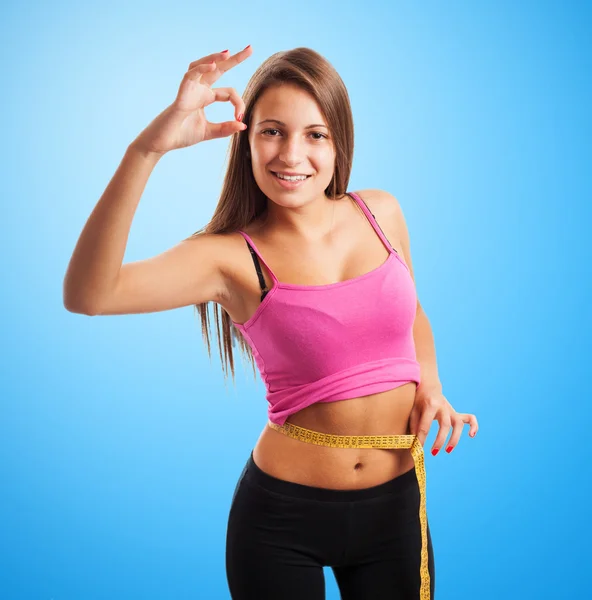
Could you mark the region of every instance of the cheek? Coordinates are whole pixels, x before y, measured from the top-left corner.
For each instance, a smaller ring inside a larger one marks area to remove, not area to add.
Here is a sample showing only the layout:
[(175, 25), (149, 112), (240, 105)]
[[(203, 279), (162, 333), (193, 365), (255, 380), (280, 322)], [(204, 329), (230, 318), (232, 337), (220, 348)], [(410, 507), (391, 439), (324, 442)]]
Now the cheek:
[(270, 145), (260, 144), (258, 145), (254, 145), (251, 152), (257, 162), (263, 166), (271, 161), (276, 157), (277, 153)]
[(325, 169), (333, 169), (335, 164), (335, 155), (333, 151), (327, 150), (319, 150), (314, 156), (314, 160), (316, 160), (319, 166)]

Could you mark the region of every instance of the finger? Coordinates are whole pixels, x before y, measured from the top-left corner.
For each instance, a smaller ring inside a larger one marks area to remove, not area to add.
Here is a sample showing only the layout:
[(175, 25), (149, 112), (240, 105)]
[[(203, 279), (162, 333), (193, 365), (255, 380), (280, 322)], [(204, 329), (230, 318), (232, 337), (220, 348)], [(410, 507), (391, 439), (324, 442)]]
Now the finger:
[(219, 69), (223, 73), (229, 70), (242, 62), (252, 54), (252, 49), (251, 44), (239, 52), (231, 56), (229, 55), (227, 59), (219, 65)]
[[(190, 102), (191, 106), (187, 107), (179, 105), (187, 88), (193, 88), (197, 85), (201, 84), (201, 79), (205, 73), (212, 71), (214, 65), (210, 64), (201, 65), (197, 65), (190, 70), (186, 72), (181, 83), (176, 97), (175, 102), (180, 110), (184, 110), (193, 111), (195, 108), (192, 102)], [(211, 102), (210, 103), (214, 101), (214, 95), (212, 94)]]
[(432, 446), (431, 453), (435, 456), (442, 447), (443, 447), (451, 427), (451, 420), (447, 412), (443, 417), (439, 420), (440, 428)]
[(420, 416), (420, 412), (414, 408), (411, 412), (409, 419), (408, 427), (410, 434), (416, 435), (416, 433), (418, 426)]
[(209, 63), (203, 64), (196, 65), (188, 70), (185, 75), (183, 79), (195, 81), (200, 81), (202, 76), (206, 73), (211, 72), (215, 69), (215, 63)]
[(237, 121), (225, 121), (227, 122), (215, 123), (207, 122), (204, 140), (226, 137), (243, 131), (248, 127), (244, 123)]
[(470, 437), (474, 437), (479, 429), (477, 419), (475, 415), (466, 413), (458, 413), (464, 423), (470, 424), (469, 435)]
[(189, 65), (188, 70), (193, 68), (198, 65), (203, 64), (210, 63), (213, 61), (221, 61), (225, 60), (230, 57), (230, 53), (227, 51), (223, 52), (219, 52), (213, 53), (191, 62)]
[(464, 423), (468, 423), (470, 425), (469, 434), (470, 437), (474, 437), (479, 429), (477, 419), (475, 415), (471, 414), (462, 414), (463, 420)]
[[(217, 81), (223, 74), (249, 57), (252, 53), (252, 49), (250, 45), (249, 46), (236, 54), (231, 56), (219, 58), (216, 62), (216, 69), (210, 74), (204, 77), (204, 81), (211, 85)], [(195, 63), (201, 63), (204, 59), (200, 59)], [(214, 58), (209, 60), (215, 60)]]
[(450, 453), (457, 445), (462, 433), (464, 423), (462, 417), (458, 414), (454, 416), (453, 415), (452, 420), (453, 432), (451, 436), (448, 444), (446, 448), (446, 452)]
[(235, 88), (229, 87), (225, 87), (223, 88), (212, 88), (211, 90), (214, 94), (212, 101), (230, 101), (234, 105), (235, 111), (235, 119), (238, 119), (238, 115), (244, 114), (245, 108), (245, 104), (242, 98)]
[(437, 411), (437, 409), (433, 407), (426, 407), (421, 416), (418, 423), (417, 431), (415, 434), (418, 438), (422, 446), (424, 445), (432, 422), (433, 421)]

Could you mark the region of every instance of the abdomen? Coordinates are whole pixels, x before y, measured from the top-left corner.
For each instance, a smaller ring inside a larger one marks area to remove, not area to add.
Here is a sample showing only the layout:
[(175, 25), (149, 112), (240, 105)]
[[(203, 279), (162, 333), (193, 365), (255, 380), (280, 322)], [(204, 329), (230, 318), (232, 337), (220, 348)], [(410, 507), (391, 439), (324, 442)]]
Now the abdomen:
[[(289, 437), (266, 426), (263, 431), (254, 449), (253, 456), (255, 462), (262, 470), (275, 477), (305, 485), (335, 489), (358, 489), (381, 484), (413, 468), (414, 463), (409, 449), (374, 449), (332, 448), (306, 443)], [(287, 422), (315, 431), (340, 435), (380, 435), (409, 434), (409, 419), (415, 396), (416, 384), (411, 382), (388, 391), (358, 398), (322, 403), (316, 403), (290, 416)]]

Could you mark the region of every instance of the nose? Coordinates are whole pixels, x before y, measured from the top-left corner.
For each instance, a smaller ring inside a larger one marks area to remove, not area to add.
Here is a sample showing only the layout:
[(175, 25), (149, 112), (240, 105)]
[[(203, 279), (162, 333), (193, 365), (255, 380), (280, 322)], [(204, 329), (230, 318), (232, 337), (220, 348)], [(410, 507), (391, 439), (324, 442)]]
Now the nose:
[(296, 135), (291, 137), (287, 137), (283, 143), (279, 155), (279, 159), (288, 166), (294, 166), (302, 162), (303, 154), (302, 144)]

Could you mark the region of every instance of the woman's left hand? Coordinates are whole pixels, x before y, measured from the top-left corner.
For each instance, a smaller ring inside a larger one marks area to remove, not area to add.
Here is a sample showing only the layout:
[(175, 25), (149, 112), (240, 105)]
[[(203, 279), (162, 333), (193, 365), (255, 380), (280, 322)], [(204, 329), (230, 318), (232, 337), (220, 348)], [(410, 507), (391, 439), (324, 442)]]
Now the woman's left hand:
[(456, 446), (460, 438), (464, 423), (470, 424), (469, 436), (474, 437), (479, 429), (475, 414), (457, 413), (442, 393), (441, 388), (437, 387), (424, 387), (420, 385), (417, 390), (409, 421), (410, 430), (411, 434), (416, 435), (423, 446), (427, 437), (432, 421), (437, 418), (440, 428), (431, 450), (434, 456), (444, 444), (451, 427), (453, 431), (446, 450), (449, 454)]

